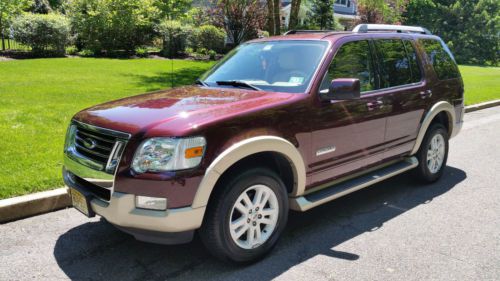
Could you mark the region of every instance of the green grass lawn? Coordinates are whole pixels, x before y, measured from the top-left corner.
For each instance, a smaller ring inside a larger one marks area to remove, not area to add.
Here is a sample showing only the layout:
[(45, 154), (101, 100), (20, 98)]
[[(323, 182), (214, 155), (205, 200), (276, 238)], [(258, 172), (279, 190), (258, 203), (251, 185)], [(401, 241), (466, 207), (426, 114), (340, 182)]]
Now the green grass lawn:
[[(157, 60), (141, 59), (133, 60), (74, 58), (22, 60), (0, 62), (0, 199), (49, 189), (63, 185), (61, 177), (62, 153), (65, 131), (71, 117), (80, 110), (96, 104), (115, 99), (171, 86), (171, 63), (167, 60)], [(466, 103), (470, 104), (500, 98), (500, 68), (484, 67), (462, 66), (461, 70), (466, 86)], [(174, 61), (175, 86), (191, 83), (214, 63), (211, 62)]]
[(500, 67), (463, 66), (460, 66), (460, 71), (464, 80), (465, 90), (465, 104), (470, 105), (493, 100), (500, 99)]
[[(8, 61), (0, 62), (0, 199), (59, 187), (63, 185), (61, 177), (62, 150), (66, 128), (72, 116), (80, 110), (96, 104), (115, 99), (171, 86), (171, 62), (167, 60), (138, 59), (131, 60), (78, 58), (64, 58), (60, 59), (41, 59)], [(190, 84), (214, 63), (212, 62), (174, 61), (174, 70), (176, 74), (175, 85)]]

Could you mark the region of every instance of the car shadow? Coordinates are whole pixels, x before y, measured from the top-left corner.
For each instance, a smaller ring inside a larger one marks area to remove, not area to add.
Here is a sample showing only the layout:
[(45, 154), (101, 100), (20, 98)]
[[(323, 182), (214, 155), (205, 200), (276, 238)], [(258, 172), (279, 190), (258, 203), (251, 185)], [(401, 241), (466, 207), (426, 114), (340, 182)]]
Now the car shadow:
[(410, 174), (406, 173), (303, 213), (291, 212), (288, 225), (282, 238), (272, 253), (264, 259), (252, 265), (238, 266), (221, 262), (211, 257), (198, 238), (189, 244), (172, 246), (158, 245), (140, 242), (128, 235), (121, 232), (103, 220), (87, 223), (74, 228), (59, 237), (55, 245), (54, 256), (59, 266), (70, 279), (77, 280), (163, 280), (170, 279), (193, 280), (201, 279), (208, 280), (267, 280), (277, 277), (292, 267), (319, 255), (324, 255), (332, 258), (353, 261), (360, 258), (359, 254), (339, 251), (335, 247), (363, 233), (376, 231), (384, 227), (384, 223), (422, 204), (432, 204), (433, 199), (442, 195), (466, 179), (466, 172), (453, 167), (446, 167), (443, 177), (440, 181), (430, 185), (423, 185), (415, 181)]

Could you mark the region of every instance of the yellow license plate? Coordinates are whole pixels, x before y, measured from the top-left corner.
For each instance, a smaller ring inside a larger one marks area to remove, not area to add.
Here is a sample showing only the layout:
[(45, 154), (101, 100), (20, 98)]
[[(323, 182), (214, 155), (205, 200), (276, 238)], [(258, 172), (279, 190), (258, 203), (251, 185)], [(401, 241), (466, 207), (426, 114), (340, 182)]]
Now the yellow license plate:
[(74, 189), (71, 189), (71, 193), (72, 203), (75, 208), (87, 216), (89, 216), (89, 213), (87, 201), (84, 195), (82, 194), (78, 191)]

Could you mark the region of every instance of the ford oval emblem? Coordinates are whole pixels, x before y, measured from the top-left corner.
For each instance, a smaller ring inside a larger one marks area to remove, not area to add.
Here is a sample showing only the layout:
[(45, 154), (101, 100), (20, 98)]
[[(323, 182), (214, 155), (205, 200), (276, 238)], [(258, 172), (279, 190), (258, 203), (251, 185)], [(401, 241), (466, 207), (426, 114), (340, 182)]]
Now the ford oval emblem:
[(94, 149), (96, 147), (96, 143), (95, 140), (88, 138), (87, 138), (83, 140), (83, 146), (84, 144), (85, 148), (90, 149)]

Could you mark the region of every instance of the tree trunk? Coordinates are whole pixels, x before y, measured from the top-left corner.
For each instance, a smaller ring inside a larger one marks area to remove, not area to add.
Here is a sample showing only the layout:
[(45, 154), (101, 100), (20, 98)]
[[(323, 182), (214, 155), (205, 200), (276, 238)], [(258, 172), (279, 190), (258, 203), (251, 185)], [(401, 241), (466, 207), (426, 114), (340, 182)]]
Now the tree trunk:
[(273, 0), (267, 0), (267, 8), (268, 12), (267, 19), (267, 28), (270, 36), (275, 35), (274, 15), (274, 9)]
[(274, 0), (273, 5), (274, 13), (275, 35), (280, 35), (281, 33), (281, 27), (280, 14), (281, 4), (281, 0)]
[(5, 39), (2, 20), (1, 12), (0, 15), (0, 29), (2, 44), (2, 50), (5, 51), (5, 44), (4, 39)]
[(295, 29), (297, 27), (299, 20), (299, 14), (300, 10), (301, 0), (292, 0), (291, 5), (290, 19), (289, 20), (288, 29), (291, 30)]

